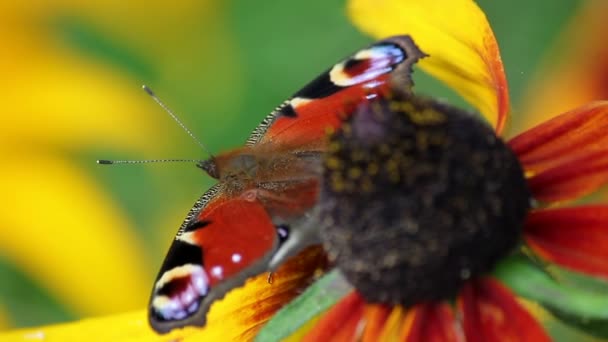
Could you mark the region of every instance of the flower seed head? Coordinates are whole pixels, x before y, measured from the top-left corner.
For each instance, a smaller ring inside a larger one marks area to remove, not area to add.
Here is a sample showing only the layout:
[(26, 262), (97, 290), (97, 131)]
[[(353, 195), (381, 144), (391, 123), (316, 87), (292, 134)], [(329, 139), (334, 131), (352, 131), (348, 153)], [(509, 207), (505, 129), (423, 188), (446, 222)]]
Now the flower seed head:
[(529, 208), (530, 195), (518, 159), (488, 125), (472, 114), (435, 101), (405, 93), (387, 98), (376, 98), (360, 105), (349, 119), (330, 137), (329, 150), (326, 156), (321, 194), (322, 239), (330, 257), (354, 286), (371, 302), (411, 305), (419, 302), (441, 300), (454, 296), (466, 279), (489, 271), (498, 260), (513, 249), (519, 239), (524, 218)]

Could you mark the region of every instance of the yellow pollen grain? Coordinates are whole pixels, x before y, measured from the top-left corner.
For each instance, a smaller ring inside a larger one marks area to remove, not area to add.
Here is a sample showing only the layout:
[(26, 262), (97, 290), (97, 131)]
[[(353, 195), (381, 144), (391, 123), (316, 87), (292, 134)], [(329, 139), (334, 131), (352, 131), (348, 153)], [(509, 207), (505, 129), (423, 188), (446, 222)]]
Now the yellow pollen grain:
[(379, 153), (382, 155), (389, 155), (391, 151), (391, 149), (389, 145), (387, 144), (381, 144), (379, 147)]
[(361, 161), (365, 159), (365, 153), (364, 153), (360, 150), (354, 150), (351, 152), (351, 156), (350, 156), (352, 161), (357, 162)]
[(391, 159), (386, 162), (386, 167), (387, 171), (391, 172), (396, 172), (398, 169), (398, 163), (395, 159)]
[(343, 133), (346, 137), (350, 137), (352, 134), (352, 128), (350, 124), (346, 124), (346, 123), (342, 125), (341, 129)]
[(335, 141), (331, 142), (330, 142), (328, 146), (328, 152), (334, 153), (340, 151), (341, 149), (341, 144)]
[(432, 109), (428, 108), (421, 111), (416, 111), (408, 112), (408, 116), (413, 123), (421, 125), (436, 124), (441, 123), (445, 121), (445, 116), (441, 113)]
[(400, 108), (399, 102), (395, 102), (393, 101), (389, 103), (389, 110), (392, 112), (397, 112), (401, 109)]
[(423, 151), (427, 150), (429, 143), (429, 136), (427, 133), (423, 132), (418, 132), (420, 133), (416, 134), (416, 143), (418, 148)]
[(373, 113), (375, 117), (380, 119), (384, 117), (384, 112), (380, 103), (376, 102), (373, 102), (371, 105), (372, 113)]
[(400, 258), (398, 253), (394, 251), (391, 251), (384, 255), (384, 256), (381, 261), (383, 266), (390, 267), (392, 267), (396, 265)]
[(340, 174), (335, 173), (331, 175), (331, 187), (334, 191), (339, 193), (340, 192), (344, 191), (345, 187), (345, 184), (343, 179)]
[(429, 141), (431, 145), (440, 146), (444, 145), (446, 140), (444, 135), (438, 134), (432, 134), (430, 137)]
[(330, 156), (332, 157), (328, 157), (325, 162), (326, 167), (332, 170), (336, 170), (340, 168), (341, 168), (341, 160), (336, 157)]
[(351, 192), (351, 193), (355, 191), (356, 189), (356, 188), (353, 182), (344, 182), (344, 187), (343, 191), (347, 192)]
[(373, 184), (370, 179), (366, 178), (361, 182), (361, 191), (365, 193), (369, 193), (372, 192), (373, 188)]
[(411, 167), (415, 162), (415, 160), (414, 159), (404, 155), (399, 160), (399, 164), (400, 164), (402, 168)]
[(367, 167), (367, 173), (372, 176), (376, 175), (378, 173), (379, 169), (379, 167), (377, 163), (369, 163)]
[(353, 179), (359, 179), (363, 173), (361, 169), (357, 167), (353, 167), (348, 170), (348, 178)]
[(401, 141), (399, 145), (399, 149), (403, 151), (407, 151), (411, 150), (414, 145), (412, 141), (410, 140), (403, 140), (405, 141)]
[(415, 111), (415, 107), (409, 102), (401, 102), (395, 101), (390, 103), (389, 108), (394, 112), (402, 112), (407, 113)]
[(394, 159), (390, 159), (386, 164), (386, 169), (388, 172), (389, 181), (393, 183), (397, 183), (400, 181), (399, 166), (398, 162)]
[(389, 172), (389, 180), (393, 183), (399, 183), (400, 179), (400, 175), (399, 172)]

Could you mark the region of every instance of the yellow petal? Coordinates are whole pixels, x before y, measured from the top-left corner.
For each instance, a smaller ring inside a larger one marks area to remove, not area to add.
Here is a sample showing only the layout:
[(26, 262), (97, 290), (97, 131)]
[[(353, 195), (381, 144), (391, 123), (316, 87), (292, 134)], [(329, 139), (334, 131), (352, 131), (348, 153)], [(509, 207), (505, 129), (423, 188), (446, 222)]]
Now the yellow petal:
[(238, 288), (232, 291), (222, 300), (213, 305), (209, 313), (207, 326), (201, 332), (201, 340), (216, 341), (233, 339), (242, 341), (252, 339), (265, 322), (269, 320), (276, 311), (300, 293), (319, 269), (325, 266), (325, 254), (319, 247), (313, 247), (305, 250), (280, 267), (273, 276), (272, 284), (268, 283), (267, 275), (263, 274), (249, 280), (244, 287)]
[(4, 191), (0, 201), (0, 249), (4, 257), (8, 258), (30, 277), (46, 288), (77, 314), (113, 313), (122, 310), (140, 307), (146, 303), (151, 275), (141, 257), (144, 253), (123, 214), (114, 206), (109, 198), (103, 196), (103, 190), (74, 165), (65, 160), (37, 155), (29, 159), (22, 156), (35, 155), (26, 151), (14, 151), (18, 156), (12, 156), (4, 149), (0, 149), (3, 156), (0, 171), (0, 188)]
[(47, 341), (51, 342), (56, 341), (68, 342), (73, 341), (168, 341), (177, 340), (195, 332), (195, 329), (188, 329), (161, 336), (153, 332), (148, 326), (146, 319), (146, 313), (143, 309), (139, 311), (98, 318), (85, 319), (65, 324), (52, 325), (44, 327), (22, 329), (4, 333), (0, 333), (0, 340), (8, 342), (23, 341)]
[(245, 341), (253, 339), (258, 330), (279, 308), (298, 294), (317, 270), (325, 264), (325, 256), (319, 248), (309, 248), (290, 260), (277, 270), (270, 285), (266, 274), (248, 280), (245, 286), (229, 292), (224, 299), (218, 301), (212, 306), (208, 316), (207, 325), (203, 328), (187, 328), (175, 330), (165, 335), (159, 335), (152, 331), (147, 322), (147, 312), (143, 310), (124, 314), (82, 320), (66, 324), (52, 325), (44, 327), (18, 330), (0, 335), (0, 341), (30, 341), (34, 340), (55, 341), (154, 341)]
[(430, 56), (420, 61), (420, 67), (453, 88), (482, 113), (499, 132), (504, 126), (509, 109), (509, 99), (507, 83), (496, 39), (484, 13), (472, 0), (350, 0), (348, 9), (351, 20), (363, 31), (377, 38), (400, 34), (409, 34), (424, 53)]
[(382, 332), (378, 340), (383, 341), (395, 341), (399, 340), (400, 334), (404, 327), (404, 324), (411, 324), (411, 318), (408, 318), (408, 311), (401, 306), (394, 306), (386, 321)]

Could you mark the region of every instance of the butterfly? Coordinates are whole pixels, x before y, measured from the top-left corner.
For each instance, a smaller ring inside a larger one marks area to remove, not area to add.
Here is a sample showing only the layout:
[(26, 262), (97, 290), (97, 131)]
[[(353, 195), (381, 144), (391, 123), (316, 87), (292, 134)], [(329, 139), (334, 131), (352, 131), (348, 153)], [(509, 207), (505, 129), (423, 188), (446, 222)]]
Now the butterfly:
[(326, 133), (337, 127), (361, 102), (389, 93), (393, 88), (408, 91), (412, 86), (411, 75), (413, 63), (424, 56), (409, 36), (396, 36), (373, 43), (335, 64), (271, 112), (254, 130), (244, 146), (218, 155), (196, 164), (219, 182), (197, 200), (179, 229), (156, 278), (149, 304), (149, 322), (153, 329), (163, 334), (175, 328), (191, 325), (204, 327), (210, 306), (232, 289), (243, 285), (248, 278), (274, 270), (305, 247), (319, 243), (318, 226), (309, 220), (318, 198), (322, 155), (327, 148)]

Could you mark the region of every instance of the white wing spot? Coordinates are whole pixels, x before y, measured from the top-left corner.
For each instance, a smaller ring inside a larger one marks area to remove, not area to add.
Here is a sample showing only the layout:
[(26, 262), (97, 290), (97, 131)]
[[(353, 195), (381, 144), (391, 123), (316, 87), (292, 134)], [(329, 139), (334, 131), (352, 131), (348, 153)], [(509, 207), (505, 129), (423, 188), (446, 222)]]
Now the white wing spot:
[(220, 279), (223, 278), (223, 268), (220, 266), (215, 266), (211, 268), (211, 275), (216, 278)]
[(237, 253), (234, 253), (231, 257), (233, 263), (239, 263), (242, 259), (242, 255)]

